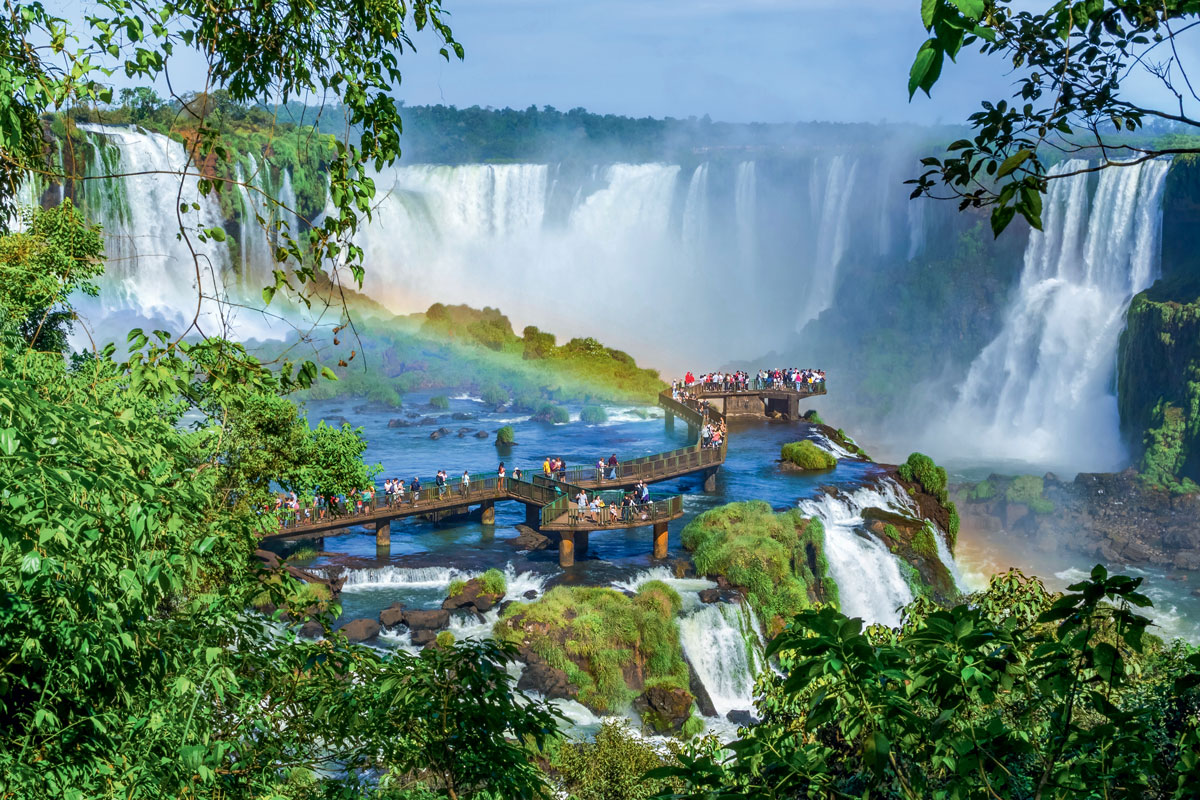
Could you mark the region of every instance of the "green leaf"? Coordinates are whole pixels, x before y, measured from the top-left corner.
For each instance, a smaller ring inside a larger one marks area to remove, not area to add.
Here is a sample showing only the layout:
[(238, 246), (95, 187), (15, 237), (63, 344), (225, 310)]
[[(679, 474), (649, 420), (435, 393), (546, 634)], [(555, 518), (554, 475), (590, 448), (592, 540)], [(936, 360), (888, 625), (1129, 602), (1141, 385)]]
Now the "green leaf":
[(940, 74), (942, 58), (942, 51), (941, 46), (936, 39), (929, 39), (921, 45), (911, 67), (908, 86), (910, 101), (919, 87), (928, 95), (930, 89)]
[(0, 429), (0, 451), (9, 456), (14, 455), (18, 447), (17, 428), (7, 428), (5, 429)]
[(997, 178), (1002, 178), (1012, 173), (1034, 154), (1030, 149), (1023, 149), (1008, 157), (1000, 166), (997, 173)]
[(332, 381), (336, 381), (339, 379), (332, 369), (327, 366), (321, 368), (321, 375), (328, 380)]
[(992, 210), (990, 221), (994, 236), (997, 237), (1002, 233), (1015, 216), (1016, 210), (1010, 206), (997, 206)]
[(977, 22), (983, 17), (985, 9), (984, 0), (952, 0), (954, 4), (962, 13), (973, 21)]
[(272, 286), (267, 286), (262, 291), (262, 296), (265, 304), (269, 305), (271, 302), (276, 291), (276, 288)]
[(940, 0), (922, 0), (921, 9), (922, 22), (927, 31), (932, 27), (935, 14)]

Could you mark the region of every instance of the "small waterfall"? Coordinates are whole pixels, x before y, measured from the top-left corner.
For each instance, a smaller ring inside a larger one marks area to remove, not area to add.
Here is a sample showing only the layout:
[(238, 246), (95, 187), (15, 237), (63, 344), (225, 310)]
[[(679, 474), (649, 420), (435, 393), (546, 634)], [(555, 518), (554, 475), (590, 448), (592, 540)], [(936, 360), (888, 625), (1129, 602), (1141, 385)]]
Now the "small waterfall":
[[(1053, 180), (1044, 205), (1043, 232), (1031, 231), (1019, 284), (999, 335), (982, 351), (971, 366), (949, 418), (944, 437), (960, 445), (973, 443), (977, 451), (966, 456), (1008, 459), (1071, 471), (1120, 469), (1126, 457), (1120, 437), (1114, 383), (1116, 347), (1131, 297), (1154, 281), (1158, 267), (1161, 194), (1170, 162), (1157, 160), (1102, 171), (1089, 207), (1087, 173)], [(1053, 174), (1073, 173), (1087, 165), (1075, 159), (1054, 167)]]
[(683, 650), (709, 695), (718, 714), (722, 717), (734, 710), (752, 710), (754, 706), (754, 680), (765, 666), (762, 648), (762, 635), (755, 615), (746, 603), (714, 603), (705, 605), (679, 620), (680, 639)]
[(348, 570), (342, 592), (351, 592), (392, 587), (415, 589), (445, 589), (453, 580), (466, 580), (473, 576), (470, 573), (450, 567), (428, 567), (408, 568), (388, 566), (379, 568), (357, 569)]
[(912, 591), (901, 572), (897, 558), (876, 538), (856, 531), (864, 524), (862, 510), (872, 507), (895, 510), (911, 514), (912, 509), (894, 482), (886, 481), (878, 486), (860, 488), (848, 494), (827, 495), (800, 501), (799, 508), (804, 515), (820, 519), (825, 529), (825, 553), (832, 576), (838, 585), (841, 611), (849, 617), (860, 617), (868, 623), (881, 623), (892, 627), (900, 625), (899, 609), (913, 601)]
[(849, 208), (858, 167), (858, 160), (849, 160), (842, 154), (817, 161), (811, 174), (809, 188), (811, 207), (815, 216), (816, 229), (810, 279), (807, 290), (800, 305), (801, 311), (796, 322), (797, 331), (832, 305), (836, 286), (837, 270), (849, 246), (851, 222)]

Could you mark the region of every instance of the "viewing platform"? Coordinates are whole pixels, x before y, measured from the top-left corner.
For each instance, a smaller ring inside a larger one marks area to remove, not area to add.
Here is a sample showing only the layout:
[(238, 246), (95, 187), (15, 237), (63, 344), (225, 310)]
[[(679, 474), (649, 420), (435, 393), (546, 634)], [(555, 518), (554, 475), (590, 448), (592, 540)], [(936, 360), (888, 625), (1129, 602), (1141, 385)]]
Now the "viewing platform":
[[(706, 448), (700, 440), (700, 429), (707, 423), (719, 426), (724, 414), (714, 408), (704, 409), (699, 401), (679, 402), (663, 391), (658, 399), (671, 421), (677, 415), (686, 421), (696, 441), (687, 447), (624, 461), (615, 467), (573, 466), (551, 477), (541, 474), (500, 477), (494, 473), (472, 476), (466, 484), (459, 478), (448, 480), (444, 487), (424, 482), (418, 494), (406, 493), (403, 500), (378, 496), (360, 512), (338, 513), (326, 508), (324, 519), (319, 516), (288, 520), (266, 539), (312, 539), (353, 526), (374, 526), (378, 547), (390, 546), (391, 522), (412, 517), (440, 518), (467, 513), (476, 506), (484, 524), (494, 524), (496, 502), (515, 501), (526, 505), (526, 524), (559, 537), (559, 563), (565, 567), (573, 565), (576, 552), (585, 553), (591, 531), (652, 527), (654, 558), (667, 557), (667, 523), (683, 516), (682, 496), (623, 507), (624, 492), (640, 482), (652, 484), (694, 474), (703, 474), (706, 490), (715, 490), (715, 474), (726, 457), (726, 443)], [(605, 506), (597, 511), (579, 508), (575, 499), (581, 491), (587, 493), (589, 503), (598, 490)]]
[(800, 403), (807, 399), (826, 394), (825, 382), (821, 382), (798, 388), (780, 387), (776, 388), (748, 388), (743, 390), (729, 389), (716, 385), (693, 384), (684, 391), (697, 398), (709, 401), (710, 407), (715, 405), (726, 418), (777, 416), (795, 421), (800, 418)]

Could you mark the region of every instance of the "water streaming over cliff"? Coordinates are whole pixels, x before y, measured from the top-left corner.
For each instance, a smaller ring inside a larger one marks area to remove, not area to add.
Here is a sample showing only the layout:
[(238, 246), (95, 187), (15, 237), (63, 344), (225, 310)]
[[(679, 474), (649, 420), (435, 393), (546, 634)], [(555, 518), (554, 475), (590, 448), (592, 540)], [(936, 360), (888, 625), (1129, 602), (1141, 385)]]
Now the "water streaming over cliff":
[(766, 662), (762, 654), (762, 634), (754, 614), (746, 603), (712, 603), (682, 617), (679, 622), (681, 644), (684, 652), (705, 688), (719, 716), (723, 716), (734, 710), (752, 710), (754, 706), (754, 682), (759, 673), (765, 668)]
[[(1133, 166), (1104, 170), (1089, 197), (1089, 174), (1077, 174), (1052, 181), (1044, 205), (1043, 232), (1032, 231), (1025, 254), (1023, 271), (1000, 333), (976, 358), (959, 389), (959, 397), (940, 433), (947, 441), (944, 449), (957, 455), (1009, 459), (1074, 471), (1101, 471), (1122, 468), (1126, 455), (1119, 435), (1114, 380), (1117, 343), (1131, 297), (1149, 285), (1158, 273), (1160, 202), (1169, 162), (1156, 160)], [(1058, 174), (1076, 172), (1087, 164), (1073, 159), (1054, 168)]]

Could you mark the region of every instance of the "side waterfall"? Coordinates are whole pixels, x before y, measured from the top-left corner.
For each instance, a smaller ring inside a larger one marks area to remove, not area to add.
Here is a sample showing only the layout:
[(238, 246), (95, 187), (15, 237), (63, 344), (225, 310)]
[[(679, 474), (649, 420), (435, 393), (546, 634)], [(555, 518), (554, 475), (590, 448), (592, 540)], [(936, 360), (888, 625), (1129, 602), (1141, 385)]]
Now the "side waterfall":
[[(1052, 180), (1044, 208), (1043, 232), (1032, 230), (1025, 254), (1023, 272), (1000, 334), (975, 358), (948, 419), (944, 438), (954, 443), (957, 454), (974, 445), (972, 456), (1009, 459), (1071, 471), (1112, 470), (1122, 468), (1126, 454), (1120, 438), (1114, 384), (1116, 347), (1131, 297), (1153, 283), (1159, 264), (1160, 203), (1169, 161), (1157, 160), (1101, 171), (1093, 198), (1088, 197), (1088, 173)], [(1055, 167), (1052, 173), (1063, 174), (1086, 168), (1087, 162), (1072, 160)]]
[(731, 711), (754, 709), (754, 681), (767, 664), (763, 654), (762, 635), (756, 617), (746, 603), (715, 603), (705, 605), (689, 615), (681, 617), (679, 624), (682, 648), (708, 693), (718, 714), (723, 717)]

